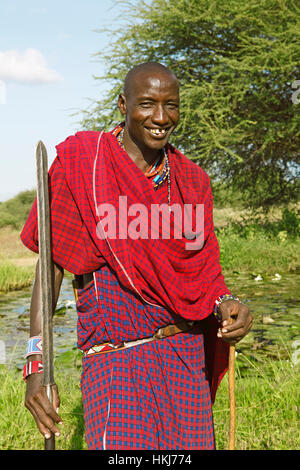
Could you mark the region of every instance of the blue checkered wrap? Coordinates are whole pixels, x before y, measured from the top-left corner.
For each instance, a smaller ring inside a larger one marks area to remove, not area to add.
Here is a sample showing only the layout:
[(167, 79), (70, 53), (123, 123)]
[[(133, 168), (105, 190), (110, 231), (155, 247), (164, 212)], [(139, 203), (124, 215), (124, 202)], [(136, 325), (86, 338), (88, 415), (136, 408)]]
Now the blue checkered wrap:
[(159, 328), (171, 323), (175, 323), (183, 319), (169, 312), (164, 308), (143, 303), (140, 298), (131, 291), (121, 286), (113, 270), (107, 264), (95, 273), (95, 278), (99, 302), (97, 300), (94, 283), (92, 283), (85, 288), (78, 290), (79, 299), (77, 303), (78, 317), (78, 347), (82, 350), (88, 350), (91, 346), (105, 342), (117, 344), (123, 341), (130, 341), (146, 337), (152, 336)]
[[(87, 442), (89, 449), (215, 449), (210, 389), (205, 368), (204, 342), (202, 332), (193, 330), (159, 340), (110, 353), (84, 357), (81, 381)], [(127, 341), (152, 335), (158, 328), (174, 321), (174, 317), (164, 309), (143, 304), (140, 299), (120, 285), (116, 276), (107, 265), (95, 273), (99, 302), (97, 302), (96, 291), (92, 283), (79, 292), (78, 309), (78, 346), (85, 350), (96, 344), (106, 341), (113, 342)]]

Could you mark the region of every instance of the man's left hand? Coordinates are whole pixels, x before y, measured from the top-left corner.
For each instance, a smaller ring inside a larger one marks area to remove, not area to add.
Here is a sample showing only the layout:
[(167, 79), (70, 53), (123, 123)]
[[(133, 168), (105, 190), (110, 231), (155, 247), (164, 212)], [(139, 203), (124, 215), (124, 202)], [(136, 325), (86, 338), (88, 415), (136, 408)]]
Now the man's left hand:
[(239, 341), (251, 330), (252, 324), (253, 319), (248, 307), (243, 304), (233, 300), (227, 300), (222, 303), (219, 307), (219, 312), (221, 315), (222, 321), (222, 325), (218, 332), (218, 337), (220, 337), (225, 341), (231, 344), (234, 344)]

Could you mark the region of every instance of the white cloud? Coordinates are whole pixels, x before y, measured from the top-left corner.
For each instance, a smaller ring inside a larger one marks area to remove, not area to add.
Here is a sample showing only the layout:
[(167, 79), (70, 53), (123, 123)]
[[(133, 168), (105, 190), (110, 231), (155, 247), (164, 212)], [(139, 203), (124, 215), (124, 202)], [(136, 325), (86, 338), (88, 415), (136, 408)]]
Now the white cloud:
[(30, 48), (21, 53), (16, 50), (0, 51), (0, 80), (7, 82), (12, 81), (22, 83), (36, 83), (38, 84), (56, 82), (62, 80), (62, 77), (54, 70), (49, 69), (45, 59), (40, 51), (36, 49)]

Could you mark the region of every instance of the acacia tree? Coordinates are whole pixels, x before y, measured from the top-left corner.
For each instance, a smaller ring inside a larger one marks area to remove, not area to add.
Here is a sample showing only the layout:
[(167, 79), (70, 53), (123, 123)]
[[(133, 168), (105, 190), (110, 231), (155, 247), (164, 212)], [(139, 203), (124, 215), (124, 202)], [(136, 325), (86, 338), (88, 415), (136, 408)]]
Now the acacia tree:
[(98, 54), (99, 59), (104, 60), (107, 67), (105, 76), (95, 78), (108, 80), (111, 85), (110, 91), (83, 114), (82, 125), (89, 129), (109, 129), (120, 120), (116, 104), (126, 72), (136, 64), (148, 61), (158, 61), (169, 67), (177, 76), (181, 84), (181, 121), (171, 141), (190, 158), (200, 164), (209, 174), (213, 181), (222, 181), (226, 186), (243, 194), (243, 201), (247, 206), (268, 208), (272, 204), (294, 200), (298, 198), (298, 182), (300, 137), (299, 116), (300, 105), (295, 98), (294, 82), (300, 79), (300, 8), (291, 0), (176, 0), (154, 0), (150, 2), (121, 0), (118, 7), (123, 8), (122, 17), (128, 20), (119, 30), (111, 30), (112, 40), (110, 50)]

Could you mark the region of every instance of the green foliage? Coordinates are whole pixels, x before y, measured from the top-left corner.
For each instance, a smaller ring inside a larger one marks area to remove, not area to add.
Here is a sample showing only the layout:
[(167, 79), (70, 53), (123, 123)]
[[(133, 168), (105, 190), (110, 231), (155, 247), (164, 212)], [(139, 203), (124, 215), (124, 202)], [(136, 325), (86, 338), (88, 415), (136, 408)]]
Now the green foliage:
[(241, 217), (242, 221), (238, 222), (232, 221), (230, 225), (222, 231), (228, 235), (233, 234), (237, 235), (248, 240), (252, 240), (260, 236), (266, 239), (271, 239), (273, 240), (277, 238), (279, 241), (283, 241), (287, 239), (294, 239), (300, 235), (300, 223), (299, 219), (300, 211), (295, 211), (284, 208), (282, 211), (281, 219), (273, 221), (268, 220), (255, 213), (247, 217)]
[(17, 218), (10, 213), (4, 209), (3, 210), (0, 204), (0, 228), (6, 227), (7, 226), (11, 226), (16, 229), (18, 228), (18, 222)]
[(20, 229), (24, 224), (28, 216), (29, 212), (31, 208), (36, 195), (36, 190), (27, 190), (4, 202), (0, 202), (0, 228), (7, 226), (11, 226), (16, 229)]
[(300, 233), (299, 212), (286, 209), (282, 210), (281, 219), (271, 221), (261, 215), (255, 214), (246, 218), (242, 216), (240, 222), (232, 220), (227, 226), (216, 230), (220, 248), (220, 263), (226, 273), (231, 272), (238, 272), (259, 273), (268, 276), (278, 273), (289, 272), (297, 272), (300, 267)]
[(299, 184), (297, 180), (300, 140), (298, 105), (292, 103), (293, 82), (299, 78), (299, 64), (300, 14), (299, 7), (293, 0), (227, 0), (155, 0), (151, 2), (139, 1), (132, 2), (120, 0), (118, 10), (126, 21), (119, 30), (111, 30), (111, 48), (96, 55), (108, 66), (104, 77), (95, 77), (108, 81), (111, 85), (109, 92), (100, 100), (83, 113), (82, 125), (89, 129), (109, 129), (121, 119), (116, 104), (125, 75), (133, 65), (147, 61), (158, 61), (171, 68), (181, 82), (181, 120), (172, 142), (189, 157), (197, 162), (209, 173), (213, 180), (223, 180), (233, 188), (243, 192), (242, 203), (246, 206), (259, 207), (296, 200), (299, 195)]
[(213, 196), (213, 204), (214, 208), (221, 208), (228, 207), (240, 210), (243, 208), (242, 200), (243, 202), (243, 194), (240, 189), (234, 188), (230, 185), (226, 184), (226, 182), (211, 180), (211, 184)]
[(237, 273), (260, 274), (267, 278), (277, 273), (292, 273), (299, 272), (300, 266), (300, 239), (294, 240), (278, 237), (272, 240), (262, 234), (251, 235), (248, 239), (234, 234), (229, 235), (223, 231), (217, 235), (220, 247), (220, 262), (226, 277), (227, 274)]
[(279, 224), (279, 230), (282, 231), (286, 231), (286, 233), (290, 236), (295, 237), (300, 235), (300, 224), (299, 217), (300, 213), (299, 209), (298, 212), (291, 211), (286, 208), (285, 207), (282, 213), (282, 219)]

